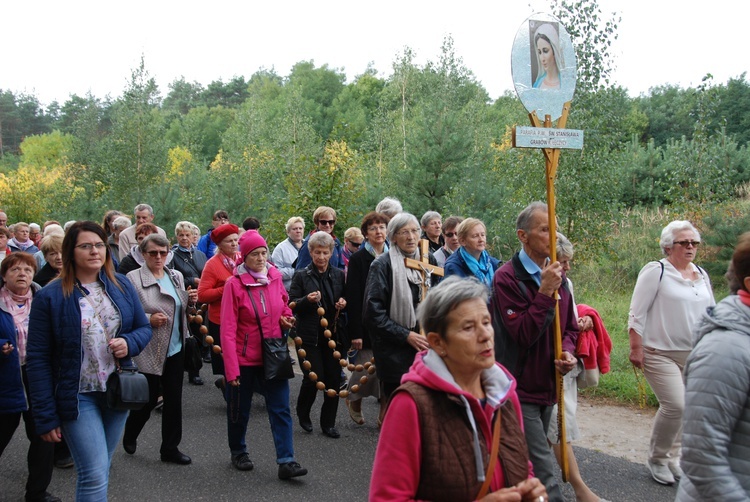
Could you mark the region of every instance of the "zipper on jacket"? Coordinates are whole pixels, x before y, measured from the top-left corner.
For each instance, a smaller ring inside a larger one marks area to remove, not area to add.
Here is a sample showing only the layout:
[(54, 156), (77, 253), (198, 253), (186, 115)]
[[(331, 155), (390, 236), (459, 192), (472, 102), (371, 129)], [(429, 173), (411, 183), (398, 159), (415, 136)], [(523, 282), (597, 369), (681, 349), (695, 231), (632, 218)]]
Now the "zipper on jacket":
[(268, 314), (266, 306), (265, 298), (262, 289), (259, 293), (261, 303), (263, 311), (264, 314)]
[(248, 333), (245, 333), (244, 346), (243, 344), (242, 356), (244, 357), (246, 354), (247, 347), (249, 335)]

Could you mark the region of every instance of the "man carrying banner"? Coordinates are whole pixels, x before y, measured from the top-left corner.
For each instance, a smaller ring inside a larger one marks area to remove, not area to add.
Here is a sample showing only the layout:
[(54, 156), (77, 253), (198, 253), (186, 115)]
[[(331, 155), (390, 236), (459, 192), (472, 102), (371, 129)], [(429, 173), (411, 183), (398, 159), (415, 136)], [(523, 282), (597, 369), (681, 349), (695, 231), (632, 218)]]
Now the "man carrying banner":
[[(555, 367), (564, 375), (575, 366), (576, 360), (573, 355), (578, 333), (577, 318), (573, 311), (572, 299), (559, 262), (549, 263), (550, 232), (547, 205), (541, 202), (533, 202), (519, 214), (516, 225), (518, 237), (523, 248), (496, 272), (493, 283), (492, 311), (496, 342), (496, 358), (511, 372), (518, 382), (517, 392), (522, 406), (525, 434), (535, 475), (545, 484), (550, 501), (565, 501), (554, 475), (555, 460), (546, 436), (554, 404), (557, 400), (555, 385)], [(563, 352), (560, 360), (554, 360), (554, 335), (555, 291), (559, 294), (559, 310)]]

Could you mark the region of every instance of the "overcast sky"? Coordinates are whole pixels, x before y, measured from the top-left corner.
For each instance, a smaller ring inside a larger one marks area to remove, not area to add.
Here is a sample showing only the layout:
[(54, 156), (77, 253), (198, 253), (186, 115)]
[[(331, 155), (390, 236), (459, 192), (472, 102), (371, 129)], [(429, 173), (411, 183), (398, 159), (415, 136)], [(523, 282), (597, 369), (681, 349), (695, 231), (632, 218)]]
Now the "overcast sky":
[[(173, 1), (161, 0), (57, 1), (6, 1), (1, 9), (3, 46), (0, 89), (35, 94), (44, 105), (54, 100), (64, 103), (71, 94), (119, 97), (143, 53), (148, 71), (155, 77), (164, 97), (169, 83), (180, 77), (203, 84), (240, 75), (248, 78), (260, 68), (273, 69), (285, 77), (296, 62), (309, 60), (345, 71), (349, 82), (372, 62), (382, 78), (390, 75), (393, 61), (406, 45), (416, 51), (418, 64), (437, 59), (444, 36), (452, 35), (457, 53), (494, 99), (513, 87), (510, 64), (512, 42), (522, 22), (534, 12), (549, 11), (548, 1), (447, 1), (383, 0), (367, 2), (353, 0), (303, 1)], [(655, 86), (669, 84), (695, 88), (707, 72), (712, 74), (717, 85), (750, 69), (746, 26), (750, 4), (727, 0), (691, 4), (669, 0), (598, 0), (605, 14), (616, 11), (622, 15), (615, 55), (615, 81), (636, 96)]]

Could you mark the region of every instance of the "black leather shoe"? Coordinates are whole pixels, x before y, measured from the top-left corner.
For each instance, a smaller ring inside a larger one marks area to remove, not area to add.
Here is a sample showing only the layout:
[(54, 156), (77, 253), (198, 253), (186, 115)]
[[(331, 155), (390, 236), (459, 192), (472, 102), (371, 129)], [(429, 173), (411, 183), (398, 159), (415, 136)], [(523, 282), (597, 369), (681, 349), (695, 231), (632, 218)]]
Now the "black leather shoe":
[(61, 502), (60, 498), (53, 495), (46, 491), (42, 496), (38, 497), (31, 497), (31, 498), (27, 496), (25, 499), (28, 502)]
[(59, 458), (55, 458), (54, 462), (54, 466), (58, 468), (69, 468), (74, 466), (74, 462), (72, 456), (68, 455), (69, 456)]
[(189, 382), (194, 385), (201, 386), (199, 385), (204, 385), (204, 382), (200, 376), (195, 376), (197, 377), (189, 378)]
[(301, 467), (299, 463), (295, 462), (288, 462), (290, 463), (281, 464), (279, 465), (278, 474), (279, 479), (286, 480), (295, 477), (303, 476), (307, 474), (307, 469)]
[(182, 465), (187, 465), (191, 463), (191, 458), (178, 450), (172, 453), (166, 454), (161, 454), (161, 461), (167, 463), (172, 463)]
[(305, 431), (309, 433), (313, 431), (313, 426), (311, 421), (309, 418), (305, 419), (303, 418), (299, 418), (299, 423), (302, 429)]
[(340, 434), (338, 430), (334, 427), (330, 427), (328, 428), (324, 428), (322, 429), (324, 434), (331, 438), (335, 439), (340, 438)]
[(247, 453), (243, 453), (238, 455), (233, 455), (231, 459), (232, 461), (232, 465), (237, 469), (241, 471), (249, 471), (253, 469), (254, 465)]
[(137, 446), (137, 442), (136, 440), (130, 441), (123, 439), (123, 448), (125, 452), (131, 455), (132, 455), (136, 452)]
[(219, 377), (221, 378), (216, 379), (214, 383), (215, 387), (216, 386), (223, 394), (225, 390), (225, 378), (223, 377)]

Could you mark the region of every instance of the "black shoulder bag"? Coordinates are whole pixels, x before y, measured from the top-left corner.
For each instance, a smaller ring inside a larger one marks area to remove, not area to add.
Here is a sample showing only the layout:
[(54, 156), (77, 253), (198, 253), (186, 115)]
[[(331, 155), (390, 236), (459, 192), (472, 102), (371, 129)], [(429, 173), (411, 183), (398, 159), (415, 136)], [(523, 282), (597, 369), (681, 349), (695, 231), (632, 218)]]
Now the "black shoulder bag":
[(246, 287), (254, 311), (261, 339), (262, 353), (264, 372), (266, 380), (282, 379), (290, 379), (294, 377), (294, 373), (290, 354), (288, 349), (286, 337), (274, 338), (265, 338), (263, 332), (262, 326), (258, 310), (249, 286)]
[[(132, 358), (128, 357), (122, 359), (127, 360), (131, 363), (123, 368), (119, 359), (115, 358), (116, 370), (109, 375), (106, 384), (106, 394), (107, 404), (110, 409), (123, 411), (128, 410), (141, 410), (149, 401), (149, 390), (147, 378), (140, 373)], [(109, 335), (96, 307), (88, 295), (77, 283), (76, 286), (90, 304), (109, 342)]]

